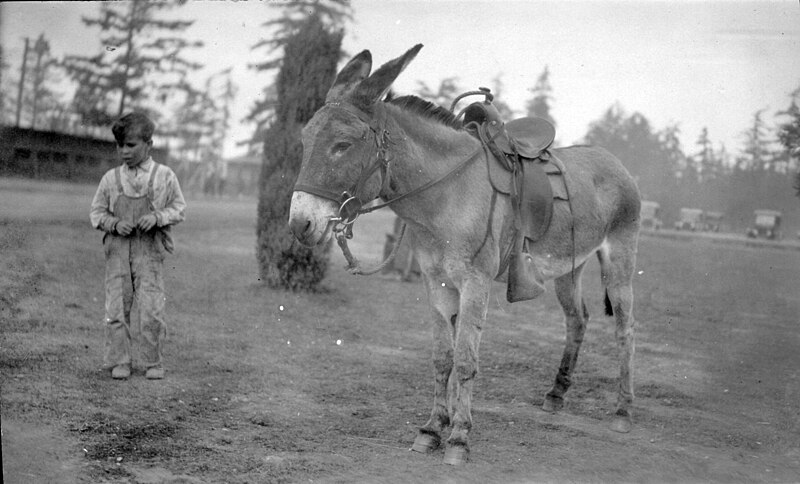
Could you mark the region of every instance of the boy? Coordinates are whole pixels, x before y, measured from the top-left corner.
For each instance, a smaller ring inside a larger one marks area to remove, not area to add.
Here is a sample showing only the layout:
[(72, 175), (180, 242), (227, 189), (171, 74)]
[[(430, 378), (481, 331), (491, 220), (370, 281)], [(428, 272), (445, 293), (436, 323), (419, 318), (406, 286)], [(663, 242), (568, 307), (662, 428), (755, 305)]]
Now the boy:
[(108, 171), (102, 179), (92, 202), (90, 217), (93, 227), (105, 232), (103, 239), (106, 263), (105, 288), (105, 346), (104, 365), (109, 368), (113, 379), (126, 379), (130, 376), (131, 361), (130, 313), (134, 295), (137, 301), (141, 331), (140, 346), (147, 379), (158, 380), (165, 378), (162, 363), (162, 343), (167, 331), (163, 317), (165, 300), (163, 276), (163, 261), (165, 252), (173, 252), (173, 244), (169, 229), (173, 225), (184, 220), (185, 202), (176, 175), (169, 167), (155, 163), (150, 156), (155, 125), (146, 115), (134, 112), (121, 117), (112, 127), (122, 165)]

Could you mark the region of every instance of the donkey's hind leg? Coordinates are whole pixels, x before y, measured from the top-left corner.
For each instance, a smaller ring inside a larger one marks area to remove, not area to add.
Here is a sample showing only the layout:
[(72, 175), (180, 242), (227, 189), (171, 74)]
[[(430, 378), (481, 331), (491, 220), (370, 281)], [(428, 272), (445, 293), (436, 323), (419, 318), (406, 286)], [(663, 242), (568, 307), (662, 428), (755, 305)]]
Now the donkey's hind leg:
[(630, 432), (632, 425), (631, 410), (634, 396), (633, 387), (633, 361), (635, 349), (634, 328), (634, 320), (632, 315), (633, 299), (632, 281), (635, 267), (637, 239), (636, 234), (609, 240), (606, 250), (601, 250), (600, 255), (602, 278), (605, 285), (608, 299), (616, 322), (615, 333), (620, 359), (620, 376), (617, 401), (614, 419), (611, 424), (612, 430), (624, 433)]
[(575, 368), (579, 352), (584, 336), (588, 315), (582, 300), (581, 287), (581, 275), (585, 266), (585, 263), (575, 269), (574, 273), (569, 273), (560, 277), (555, 280), (556, 295), (561, 305), (565, 315), (566, 331), (566, 342), (558, 372), (552, 389), (547, 393), (543, 406), (544, 411), (552, 412), (560, 410), (563, 406), (563, 397), (572, 382), (572, 374)]

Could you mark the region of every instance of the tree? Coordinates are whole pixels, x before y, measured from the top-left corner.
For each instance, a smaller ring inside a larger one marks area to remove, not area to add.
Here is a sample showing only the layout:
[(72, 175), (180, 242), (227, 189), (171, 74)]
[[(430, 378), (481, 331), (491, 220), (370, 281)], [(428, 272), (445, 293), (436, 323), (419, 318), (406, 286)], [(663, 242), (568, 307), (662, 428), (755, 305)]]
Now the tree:
[(601, 119), (591, 123), (585, 138), (586, 143), (605, 148), (617, 156), (635, 178), (644, 197), (653, 200), (661, 201), (671, 197), (677, 184), (676, 175), (678, 164), (685, 160), (678, 137), (679, 131), (676, 126), (669, 127), (661, 132), (654, 132), (647, 118), (638, 112), (628, 116), (619, 104), (615, 104), (608, 108)]
[(504, 101), (502, 96), (504, 92), (505, 87), (502, 81), (502, 74), (500, 72), (492, 79), (493, 85), (492, 93), (494, 94), (494, 98), (492, 102), (499, 112), (503, 121), (509, 121), (514, 118), (514, 113), (509, 104)]
[[(184, 84), (187, 73), (201, 68), (200, 64), (186, 60), (182, 55), (184, 49), (203, 46), (202, 41), (190, 42), (178, 35), (192, 25), (193, 21), (158, 20), (155, 13), (174, 7), (176, 3), (140, 1), (127, 2), (104, 2), (100, 4), (99, 15), (94, 18), (82, 17), (83, 23), (90, 27), (100, 27), (100, 40), (104, 48), (99, 54), (92, 56), (71, 55), (64, 58), (63, 65), (79, 86), (75, 95), (75, 107), (87, 123), (97, 124), (107, 123), (112, 118), (120, 115), (131, 106), (142, 108), (147, 106), (148, 101), (156, 100), (163, 104), (171, 90)], [(116, 116), (111, 108), (114, 103), (117, 107)]]
[(457, 85), (458, 77), (449, 77), (440, 81), (437, 91), (432, 90), (424, 81), (418, 81), (417, 95), (427, 100), (445, 108), (449, 109), (457, 96), (461, 93), (461, 89)]
[(784, 111), (779, 112), (776, 114), (789, 118), (783, 123), (778, 125), (777, 138), (783, 149), (783, 157), (786, 161), (787, 171), (795, 171), (793, 188), (794, 186), (797, 196), (800, 197), (800, 107), (797, 106), (800, 99), (800, 86), (790, 94), (791, 101), (790, 106)]
[[(265, 49), (267, 53), (265, 61), (249, 65), (250, 68), (264, 73), (270, 73), (280, 69), (286, 58), (284, 49), (288, 43), (310, 17), (315, 17), (332, 32), (341, 32), (347, 22), (353, 20), (350, 0), (291, 0), (286, 2), (268, 2), (267, 7), (281, 9), (281, 14), (279, 18), (266, 21), (261, 25), (268, 30), (268, 34), (250, 49), (255, 50)], [(243, 144), (248, 144), (250, 153), (257, 151), (262, 145), (267, 129), (274, 120), (278, 94), (274, 84), (269, 84), (262, 90), (262, 98), (252, 106), (244, 120), (255, 124), (254, 132), (250, 139)]]
[(717, 156), (713, 148), (713, 145), (709, 138), (707, 126), (703, 128), (695, 144), (700, 148), (695, 154), (689, 157), (690, 163), (697, 175), (698, 179), (697, 181), (701, 183), (710, 181), (719, 177), (723, 170), (721, 161)]
[(162, 129), (160, 134), (171, 137), (177, 144), (172, 149), (178, 161), (176, 173), (183, 179), (182, 184), (190, 191), (198, 188), (205, 189), (210, 181), (216, 182), (220, 180), (223, 162), (224, 142), (230, 126), (230, 105), (235, 97), (237, 89), (231, 78), (232, 68), (227, 68), (208, 77), (205, 81), (203, 89), (196, 89), (187, 83), (181, 87), (183, 100), (176, 107), (172, 116), (172, 125)]
[(9, 98), (7, 91), (6, 83), (8, 82), (8, 78), (7, 71), (10, 66), (6, 61), (4, 47), (0, 44), (0, 127), (6, 124), (10, 124), (9, 109), (6, 108), (8, 103)]
[[(50, 53), (50, 44), (44, 34), (40, 34), (38, 38), (33, 42), (26, 38), (24, 51), (19, 76), (12, 81), (9, 76), (3, 75), (5, 82), (16, 84), (12, 94), (7, 92), (8, 86), (2, 85), (3, 97), (2, 104), (6, 105), (9, 109), (3, 109), (3, 121), (33, 128), (49, 129), (66, 123), (67, 114), (65, 105), (52, 87), (61, 81), (57, 69), (57, 63)], [(8, 66), (4, 65), (2, 71), (6, 70)]]
[(337, 63), (340, 57), (343, 32), (326, 27), (320, 18), (311, 15), (296, 33), (288, 38), (284, 46), (284, 58), (275, 84), (277, 99), (274, 121), (265, 133), (264, 150), (265, 155), (259, 185), (257, 236), (257, 256), (262, 280), (271, 287), (311, 291), (317, 290), (327, 271), (330, 245), (320, 248), (309, 248), (299, 245), (289, 231), (286, 223), (294, 183), (298, 175), (302, 159), (301, 129), (324, 103), (327, 92), (335, 79)]
[(553, 101), (552, 90), (549, 80), (549, 69), (546, 65), (544, 70), (539, 76), (535, 85), (531, 90), (534, 97), (527, 102), (526, 106), (527, 116), (532, 117), (537, 117), (545, 119), (555, 126), (557, 125), (551, 114), (551, 105)]
[(761, 109), (754, 113), (751, 127), (742, 133), (745, 139), (743, 150), (737, 160), (737, 168), (742, 171), (768, 171), (770, 170), (774, 155), (770, 149), (768, 137), (769, 129), (762, 119), (762, 114), (766, 109)]

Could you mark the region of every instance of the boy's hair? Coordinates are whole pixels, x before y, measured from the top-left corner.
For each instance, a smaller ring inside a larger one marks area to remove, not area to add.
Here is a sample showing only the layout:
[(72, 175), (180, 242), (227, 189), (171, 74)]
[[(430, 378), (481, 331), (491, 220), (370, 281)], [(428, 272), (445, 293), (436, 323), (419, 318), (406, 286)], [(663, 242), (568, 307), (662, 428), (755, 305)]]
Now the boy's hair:
[(138, 134), (145, 142), (151, 142), (155, 128), (155, 124), (149, 117), (139, 112), (131, 112), (118, 119), (113, 125), (111, 129), (118, 145), (122, 145), (127, 134), (134, 133)]

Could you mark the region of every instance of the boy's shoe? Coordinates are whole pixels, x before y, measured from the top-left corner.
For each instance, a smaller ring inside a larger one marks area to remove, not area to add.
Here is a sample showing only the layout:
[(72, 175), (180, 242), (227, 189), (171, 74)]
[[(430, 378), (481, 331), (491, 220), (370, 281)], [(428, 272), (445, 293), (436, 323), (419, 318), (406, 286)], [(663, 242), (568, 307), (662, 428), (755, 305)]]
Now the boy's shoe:
[(152, 367), (147, 369), (145, 375), (146, 379), (155, 380), (159, 380), (164, 378), (165, 374), (164, 368), (159, 366), (157, 367)]
[(117, 366), (113, 367), (111, 374), (112, 378), (120, 380), (128, 379), (130, 376), (130, 365), (127, 364), (117, 365)]

